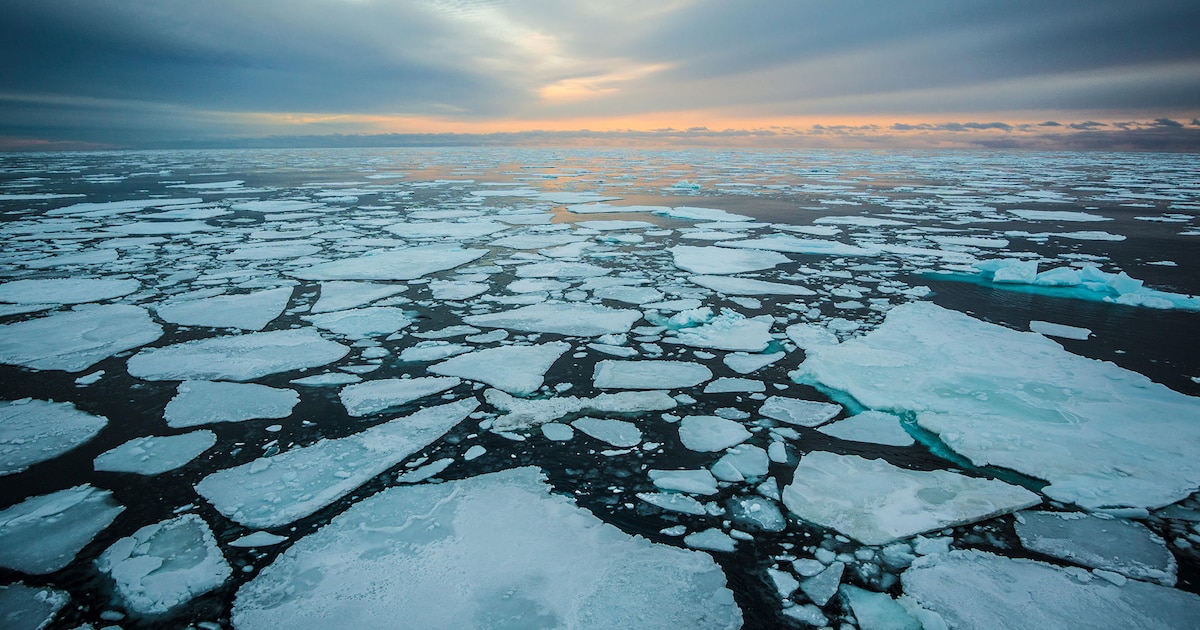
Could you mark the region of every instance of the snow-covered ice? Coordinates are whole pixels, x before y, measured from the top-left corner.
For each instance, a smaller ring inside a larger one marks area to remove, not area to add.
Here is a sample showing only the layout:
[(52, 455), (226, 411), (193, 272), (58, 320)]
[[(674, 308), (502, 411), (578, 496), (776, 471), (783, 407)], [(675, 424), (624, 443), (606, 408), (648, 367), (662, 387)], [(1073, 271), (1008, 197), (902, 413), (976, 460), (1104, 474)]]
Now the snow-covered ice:
[(0, 401), (0, 476), (22, 472), (32, 465), (53, 459), (91, 440), (108, 424), (107, 418), (90, 414), (76, 408), (73, 404), (31, 399), (22, 399), (15, 401)]
[(460, 383), (460, 379), (453, 377), (420, 377), (405, 379), (398, 378), (374, 380), (348, 385), (341, 390), (339, 396), (349, 415), (353, 417), (361, 417), (381, 412), (433, 394), (439, 393), (456, 386)]
[(131, 610), (144, 615), (162, 614), (220, 586), (232, 573), (208, 524), (196, 514), (187, 514), (140, 528), (130, 536), (117, 540), (96, 560), (97, 568), (114, 580), (117, 592)]
[(474, 398), (423, 409), (405, 417), (398, 418), (344, 438), (323, 440), (208, 475), (196, 485), (196, 491), (227, 517), (249, 527), (269, 528), (287, 524), (321, 509), (440, 437), (460, 422), (478, 406)]
[(0, 284), (0, 302), (24, 304), (75, 304), (108, 300), (124, 296), (136, 292), (141, 286), (140, 281), (128, 279), (84, 278), (50, 278), (48, 279), (23, 279)]
[(287, 418), (300, 400), (298, 393), (290, 389), (275, 388), (253, 383), (218, 382), (197, 380), (180, 382), (176, 394), (164, 408), (164, 419), (170, 427), (179, 428), (222, 422), (238, 422), (255, 419), (272, 419)]
[(622, 420), (587, 417), (581, 417), (570, 423), (572, 427), (594, 438), (619, 448), (632, 447), (640, 443), (642, 439), (642, 433), (635, 423)]
[(216, 444), (216, 434), (208, 430), (199, 430), (188, 433), (168, 436), (151, 436), (136, 438), (107, 451), (96, 457), (93, 464), (96, 471), (123, 472), (152, 476), (182, 467)]
[(522, 346), (515, 345), (494, 347), (459, 355), (429, 366), (428, 372), (482, 382), (514, 395), (527, 395), (536, 391), (542, 386), (546, 372), (571, 347), (568, 343), (559, 341), (536, 345)]
[(81, 305), (70, 311), (56, 313), (48, 316), (0, 326), (0, 363), (16, 365), (42, 370), (82, 371), (115, 354), (150, 343), (158, 339), (163, 333), (161, 326), (151, 320), (148, 312), (140, 307), (121, 304)]
[(790, 261), (787, 257), (777, 252), (753, 250), (740, 250), (721, 247), (701, 247), (680, 245), (670, 248), (675, 266), (686, 271), (701, 275), (724, 274), (733, 274), (770, 269)]
[(1042, 491), (1051, 498), (1089, 508), (1112, 506), (1160, 507), (1186, 497), (1200, 487), (1200, 424), (1192, 421), (1200, 411), (1200, 399), (1185, 396), (1116, 365), (1073, 355), (1042, 335), (1015, 331), (922, 301), (895, 307), (877, 330), (835, 346), (812, 347), (792, 379), (817, 383), (848, 394), (868, 408), (913, 413), (919, 426), (938, 435), (947, 446), (979, 465), (1001, 466), (1051, 482)]
[(405, 625), (426, 628), (506, 627), (645, 628), (739, 628), (743, 619), (719, 567), (707, 555), (657, 544), (630, 536), (575, 506), (568, 497), (552, 493), (537, 469), (521, 468), (442, 484), (393, 487), (356, 504), (314, 534), (300, 540), (237, 593), (232, 620), (239, 630), (285, 626), (297, 629), (327, 627), (330, 611), (337, 610), (338, 623), (350, 627), (385, 627), (403, 618)]
[(1029, 511), (1020, 513), (1015, 525), (1016, 534), (1025, 548), (1090, 568), (1113, 571), (1131, 578), (1157, 582), (1167, 586), (1174, 586), (1176, 581), (1176, 560), (1162, 540), (1143, 525), (1134, 521), (1094, 516), (1083, 513), (1069, 513)]
[(691, 387), (709, 380), (713, 375), (710, 369), (698, 363), (662, 360), (603, 360), (596, 363), (593, 376), (595, 387), (602, 389), (643, 389), (664, 390)]
[(970, 477), (944, 470), (924, 471), (899, 468), (881, 459), (870, 460), (857, 456), (815, 451), (801, 457), (792, 482), (783, 490), (783, 502), (792, 513), (805, 520), (832, 529), (868, 545), (880, 545), (925, 532), (978, 521), (1040, 504), (1041, 498), (1026, 489), (995, 480)]
[(161, 303), (155, 307), (156, 314), (165, 321), (181, 325), (221, 328), (237, 328), (255, 331), (260, 330), (281, 314), (291, 298), (293, 288), (286, 287), (250, 293), (222, 295), (200, 299), (173, 301)]
[(884, 412), (868, 410), (840, 421), (820, 427), (817, 431), (845, 440), (902, 447), (914, 444), (915, 440), (903, 428), (898, 417)]
[(587, 304), (547, 303), (530, 305), (507, 311), (463, 317), (463, 321), (470, 325), (533, 332), (553, 333), (576, 336), (595, 336), (628, 332), (634, 323), (643, 317), (639, 311), (612, 308)]
[(338, 360), (349, 353), (349, 347), (324, 339), (313, 329), (294, 329), (201, 339), (162, 347), (142, 350), (127, 361), (127, 369), (132, 376), (146, 380), (224, 380), (245, 381), (271, 374), (321, 366)]
[(675, 336), (663, 339), (667, 343), (680, 344), (695, 347), (734, 351), (757, 352), (765, 350), (773, 339), (770, 330), (774, 320), (768, 315), (748, 318), (734, 311), (726, 309), (717, 316), (699, 326), (680, 329)]
[(682, 444), (690, 450), (701, 452), (718, 452), (739, 444), (752, 437), (750, 432), (740, 423), (715, 416), (685, 416), (679, 424), (679, 437)]
[(760, 406), (759, 413), (766, 417), (790, 424), (807, 427), (815, 427), (827, 422), (837, 416), (842, 410), (841, 406), (836, 404), (790, 398), (781, 396), (771, 396)]
[(63, 568), (126, 508), (113, 501), (111, 492), (85, 484), (49, 494), (31, 497), (0, 512), (0, 566), (32, 574), (48, 574)]

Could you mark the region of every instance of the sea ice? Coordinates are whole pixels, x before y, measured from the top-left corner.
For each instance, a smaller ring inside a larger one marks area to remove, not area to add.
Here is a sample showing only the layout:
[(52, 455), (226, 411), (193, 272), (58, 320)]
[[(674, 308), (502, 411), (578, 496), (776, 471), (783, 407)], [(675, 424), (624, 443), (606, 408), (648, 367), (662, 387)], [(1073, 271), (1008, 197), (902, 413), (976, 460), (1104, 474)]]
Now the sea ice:
[(229, 547), (246, 548), (258, 548), (272, 546), (288, 540), (288, 537), (273, 534), (263, 531), (256, 531), (229, 542)]
[(0, 362), (42, 370), (82, 371), (115, 354), (153, 342), (162, 335), (162, 327), (153, 322), (145, 309), (135, 306), (119, 304), (104, 305), (80, 305), (69, 311), (57, 313), (44, 317), (0, 326)]
[(328, 505), (442, 436), (475, 409), (478, 404), (473, 398), (420, 410), (408, 416), (395, 419), (344, 438), (327, 439), (210, 474), (198, 483), (195, 489), (225, 516), (249, 527), (266, 528), (281, 526), (308, 515)]
[(406, 625), (423, 628), (514, 627), (628, 628), (739, 628), (743, 620), (720, 569), (707, 555), (657, 544), (627, 534), (578, 507), (568, 497), (552, 493), (537, 469), (523, 468), (440, 484), (393, 487), (353, 506), (317, 532), (297, 542), (237, 593), (232, 620), (240, 630), (286, 626), (296, 629), (327, 627), (332, 613), (347, 627), (387, 627), (402, 619)]
[(760, 408), (759, 413), (764, 416), (790, 424), (807, 427), (815, 427), (827, 422), (837, 416), (843, 407), (836, 404), (811, 401), (790, 398), (779, 396), (772, 396), (766, 400)]
[(522, 265), (515, 270), (515, 275), (520, 278), (557, 278), (566, 279), (589, 278), (601, 276), (611, 273), (612, 269), (588, 263), (553, 261), (555, 262), (534, 263)]
[(349, 353), (349, 347), (324, 339), (313, 329), (293, 329), (201, 339), (162, 347), (142, 350), (127, 361), (127, 369), (132, 376), (146, 380), (224, 380), (245, 381), (270, 374), (320, 366), (337, 361)]
[(570, 426), (594, 438), (619, 448), (623, 448), (635, 446), (641, 442), (642, 436), (640, 429), (633, 423), (621, 420), (596, 418), (592, 417), (583, 417), (573, 421)]
[(923, 607), (940, 614), (950, 628), (1193, 628), (1200, 615), (1200, 596), (1183, 591), (1133, 580), (1117, 586), (1087, 574), (1028, 559), (1012, 559), (977, 550), (958, 550), (917, 559), (901, 576), (903, 591)]
[(775, 252), (752, 250), (743, 251), (721, 247), (700, 247), (679, 245), (670, 249), (676, 267), (697, 274), (732, 274), (769, 269), (790, 261), (786, 256)]
[(720, 314), (702, 325), (678, 330), (676, 336), (664, 338), (665, 343), (680, 344), (695, 347), (735, 351), (758, 352), (766, 349), (773, 339), (770, 332), (774, 319), (768, 315), (748, 318), (732, 310), (724, 309)]
[(51, 279), (26, 279), (11, 281), (0, 285), (0, 302), (24, 304), (75, 304), (108, 300), (136, 292), (142, 286), (137, 280), (127, 279), (80, 278), (53, 278)]
[(784, 489), (782, 498), (786, 507), (800, 518), (837, 531), (868, 545), (881, 545), (924, 532), (978, 521), (1039, 504), (1042, 500), (1031, 491), (996, 480), (970, 477), (944, 470), (920, 471), (899, 468), (881, 459), (869, 460), (857, 456), (815, 451), (802, 457), (796, 469), (792, 483)]
[(430, 282), (429, 287), (434, 299), (440, 300), (457, 301), (465, 300), (487, 292), (490, 288), (489, 284), (478, 282), (445, 281), (436, 279)]
[(817, 606), (824, 606), (838, 592), (846, 565), (839, 561), (833, 563), (816, 575), (801, 582), (800, 588)]
[(111, 492), (86, 485), (81, 485), (69, 489), (29, 498), (18, 504), (0, 511), (0, 566), (32, 574), (48, 574), (63, 568), (125, 509), (111, 498)]
[(425, 362), (436, 361), (467, 352), (471, 350), (470, 346), (435, 340), (421, 342), (411, 347), (402, 350), (398, 357), (401, 362)]
[(753, 217), (731, 213), (720, 209), (698, 207), (681, 206), (677, 207), (656, 209), (652, 213), (682, 219), (712, 222), (733, 222), (752, 221)]
[(787, 523), (786, 518), (773, 501), (762, 497), (733, 497), (727, 502), (728, 512), (735, 525), (746, 529), (769, 532), (780, 532), (786, 529)]
[(624, 286), (599, 287), (594, 293), (595, 298), (613, 300), (633, 304), (643, 304), (662, 300), (664, 296), (660, 291), (651, 287)]
[(716, 528), (712, 528), (687, 535), (684, 539), (684, 543), (688, 546), (697, 549), (727, 553), (731, 553), (735, 550), (736, 542), (733, 538), (721, 530)]
[(466, 222), (411, 222), (397, 223), (388, 226), (384, 229), (402, 238), (421, 239), (468, 239), (486, 236), (509, 228), (506, 224), (490, 221), (470, 221)]
[(643, 389), (664, 390), (691, 387), (711, 379), (714, 374), (702, 364), (677, 361), (653, 360), (603, 360), (596, 363), (593, 378), (595, 387), (602, 389)]
[(70, 600), (70, 596), (67, 592), (47, 587), (33, 587), (18, 583), (0, 586), (0, 626), (8, 630), (41, 630), (49, 626), (57, 614)]
[(176, 395), (164, 408), (164, 418), (169, 427), (180, 428), (222, 422), (237, 422), (255, 419), (275, 419), (288, 417), (300, 399), (298, 393), (289, 389), (280, 389), (258, 384), (203, 381), (184, 381), (179, 384)]
[(869, 410), (840, 421), (820, 427), (817, 431), (845, 440), (902, 447), (912, 445), (916, 442), (903, 428), (898, 417), (884, 412)]
[(324, 330), (353, 339), (360, 339), (391, 334), (406, 327), (412, 323), (404, 310), (396, 307), (370, 306), (354, 309), (303, 316), (303, 319)]
[(750, 479), (758, 479), (767, 475), (769, 471), (770, 460), (766, 451), (760, 447), (752, 445), (738, 445), (730, 449), (716, 462), (711, 467), (712, 474), (717, 478), (723, 481), (740, 483)]
[(212, 431), (200, 430), (184, 434), (168, 436), (152, 436), (136, 438), (101, 454), (95, 458), (93, 465), (95, 470), (99, 471), (132, 473), (150, 476), (176, 469), (185, 465), (216, 444), (216, 436)]
[(503, 312), (465, 316), (462, 321), (472, 325), (535, 332), (553, 333), (576, 336), (595, 336), (628, 332), (634, 323), (642, 317), (639, 311), (606, 308), (602, 306), (586, 304), (547, 303), (531, 305)]
[(107, 418), (90, 414), (77, 409), (73, 404), (30, 399), (13, 401), (0, 401), (0, 476), (22, 472), (32, 465), (52, 459), (89, 441), (107, 425)]
[(527, 428), (552, 422), (570, 414), (582, 412), (613, 413), (638, 413), (650, 411), (663, 411), (675, 408), (678, 402), (664, 391), (629, 391), (600, 394), (591, 398), (582, 398), (571, 396), (561, 396), (543, 399), (528, 399), (516, 398), (499, 390), (489, 389), (484, 393), (485, 401), (504, 413), (493, 421), (493, 429), (508, 431)]
[(766, 366), (774, 363), (786, 356), (784, 352), (778, 352), (763, 354), (756, 354), (741, 352), (734, 352), (725, 355), (722, 359), (726, 366), (732, 370), (740, 374), (750, 374)]
[(570, 344), (561, 341), (537, 345), (525, 346), (512, 345), (489, 348), (453, 357), (428, 367), (429, 372), (446, 376), (453, 376), (485, 383), (512, 394), (519, 395), (532, 394), (542, 386), (545, 373), (561, 356), (571, 348)]
[(353, 417), (361, 417), (374, 414), (457, 386), (462, 381), (454, 377), (420, 377), (405, 379), (398, 378), (375, 380), (349, 385), (341, 390), (339, 396), (349, 415)]
[(700, 452), (718, 452), (739, 444), (752, 437), (750, 432), (740, 423), (715, 416), (688, 416), (683, 418), (679, 425), (679, 437), (683, 445), (690, 450)]
[(703, 503), (691, 497), (682, 494), (661, 492), (657, 493), (644, 492), (635, 494), (638, 499), (667, 511), (694, 515), (698, 516), (705, 515), (707, 511)]
[(913, 413), (919, 426), (937, 435), (948, 447), (979, 465), (1000, 466), (1051, 482), (1042, 491), (1049, 497), (1091, 509), (1122, 506), (1156, 508), (1178, 501), (1200, 488), (1200, 425), (1192, 421), (1200, 411), (1200, 402), (1117, 366), (1067, 353), (1060, 345), (1040, 335), (1015, 331), (928, 303), (918, 302), (893, 307), (882, 325), (869, 334), (836, 345), (806, 349), (807, 359), (791, 376), (799, 382), (816, 382), (849, 395), (867, 408)]
[(887, 594), (869, 591), (848, 584), (841, 587), (839, 591), (854, 614), (860, 630), (922, 630), (928, 628), (911, 615), (904, 606)]
[(1111, 221), (1111, 218), (1086, 212), (1067, 211), (1021, 210), (1009, 210), (1010, 213), (1017, 216), (1030, 221), (1084, 222), (1092, 222)]
[(815, 291), (799, 285), (727, 276), (713, 275), (698, 275), (687, 278), (693, 283), (727, 295), (782, 295), (805, 296), (817, 295)]
[(255, 331), (260, 330), (281, 314), (288, 303), (294, 290), (290, 286), (251, 293), (223, 295), (200, 299), (164, 302), (155, 307), (156, 314), (165, 321), (186, 326), (199, 326), (219, 328), (238, 328)]
[(320, 297), (309, 311), (314, 314), (352, 309), (405, 291), (408, 286), (399, 284), (382, 284), (366, 282), (340, 281), (330, 281), (320, 283)]
[(707, 384), (703, 392), (707, 394), (714, 393), (746, 393), (763, 392), (766, 388), (765, 384), (759, 380), (741, 378), (721, 377)]
[(814, 255), (843, 256), (865, 256), (876, 255), (881, 251), (877, 248), (871, 248), (845, 244), (837, 241), (818, 239), (803, 239), (788, 235), (774, 234), (758, 238), (718, 242), (719, 247), (805, 254)]
[(1157, 582), (1167, 586), (1174, 586), (1176, 581), (1176, 561), (1164, 542), (1143, 525), (1132, 521), (1098, 517), (1082, 513), (1021, 512), (1014, 527), (1024, 548), (1091, 568), (1112, 571), (1131, 578)]
[(162, 614), (220, 586), (232, 575), (232, 570), (222, 554), (207, 523), (194, 513), (181, 516), (140, 528), (131, 536), (117, 540), (96, 561), (97, 568), (115, 581), (117, 592), (130, 609), (144, 615)]
[(571, 426), (564, 424), (551, 422), (541, 425), (541, 431), (546, 438), (552, 441), (568, 441), (574, 438), (574, 431)]
[(453, 268), (474, 261), (489, 252), (484, 249), (464, 249), (456, 244), (452, 245), (435, 244), (374, 252), (363, 256), (321, 263), (290, 273), (295, 277), (307, 280), (412, 280), (428, 274)]
[(718, 492), (716, 480), (710, 472), (704, 469), (690, 470), (658, 470), (652, 469), (648, 471), (648, 475), (654, 485), (662, 490), (705, 495), (712, 495)]
[(1037, 333), (1047, 336), (1064, 338), (1078, 340), (1087, 340), (1092, 334), (1090, 330), (1086, 328), (1072, 326), (1042, 321), (1034, 320), (1030, 322), (1030, 330)]

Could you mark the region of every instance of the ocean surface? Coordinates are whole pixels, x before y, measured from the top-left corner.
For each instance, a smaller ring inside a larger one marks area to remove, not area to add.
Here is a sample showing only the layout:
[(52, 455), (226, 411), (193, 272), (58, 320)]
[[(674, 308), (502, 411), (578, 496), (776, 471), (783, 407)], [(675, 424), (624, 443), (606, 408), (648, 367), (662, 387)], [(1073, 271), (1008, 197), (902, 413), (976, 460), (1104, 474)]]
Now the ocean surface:
[[(0, 549), (0, 581), (54, 594), (13, 596), (12, 610), (53, 619), (48, 627), (267, 627), (312, 615), (411, 615), (386, 589), (420, 589), (423, 607), (465, 610), (453, 627), (612, 627), (623, 598), (672, 601), (644, 613), (701, 627), (807, 627), (877, 614), (915, 620), (909, 601), (952, 621), (965, 618), (917, 577), (975, 571), (984, 562), (1035, 561), (1089, 589), (1131, 581), (1155, 585), (1154, 595), (1130, 595), (1133, 610), (1199, 611), (1200, 439), (1200, 160), (1195, 155), (1091, 153), (470, 149), (457, 148), (0, 154)], [(1016, 533), (1034, 509), (1133, 524), (1163, 563), (1137, 570), (1082, 558), (1068, 534), (1054, 551)], [(563, 566), (582, 572), (616, 553), (587, 547), (596, 531), (609, 543), (672, 559), (614, 581), (560, 595), (553, 582)], [(488, 528), (462, 515), (497, 511), (509, 486), (522, 493), (512, 521), (531, 536), (480, 540)], [(439, 544), (463, 551), (464, 583), (430, 587), (441, 557), (426, 533), (462, 517)], [(396, 527), (339, 526), (392, 496), (454, 509), (389, 513)], [(795, 472), (808, 458), (840, 466), (827, 480)], [(888, 487), (901, 474), (870, 463), (918, 473), (911, 486)], [(992, 485), (967, 491), (933, 472)], [(575, 533), (555, 529), (573, 518), (590, 519)], [(87, 485), (88, 501), (54, 494)], [(353, 599), (334, 586), (355, 575)], [(851, 489), (821, 494), (848, 478)]]

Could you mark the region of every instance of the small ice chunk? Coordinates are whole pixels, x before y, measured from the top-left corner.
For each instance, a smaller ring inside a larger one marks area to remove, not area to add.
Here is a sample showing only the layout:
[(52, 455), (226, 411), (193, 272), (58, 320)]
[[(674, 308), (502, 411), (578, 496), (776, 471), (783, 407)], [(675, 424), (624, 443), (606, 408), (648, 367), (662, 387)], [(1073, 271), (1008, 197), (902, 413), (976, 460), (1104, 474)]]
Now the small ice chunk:
[(652, 469), (648, 471), (648, 475), (655, 486), (663, 490), (706, 495), (717, 494), (716, 480), (708, 470), (701, 469), (693, 470), (660, 470)]
[(592, 437), (617, 447), (628, 447), (635, 446), (641, 442), (642, 434), (636, 425), (627, 421), (611, 419), (603, 419), (591, 417), (583, 417), (571, 422), (572, 426)]
[(483, 455), (487, 452), (486, 448), (480, 445), (473, 445), (464, 453), (463, 457), (464, 461), (471, 461)]
[(405, 291), (407, 286), (400, 284), (384, 284), (365, 282), (341, 281), (330, 281), (320, 283), (320, 297), (310, 310), (312, 314), (347, 310), (362, 306)]
[(504, 312), (467, 316), (462, 319), (467, 323), (478, 326), (502, 328), (516, 330), (578, 336), (595, 336), (618, 333), (627, 333), (635, 322), (641, 318), (640, 311), (613, 309), (597, 305), (564, 303), (560, 304), (535, 304)]
[(543, 385), (545, 372), (571, 347), (569, 343), (560, 341), (528, 346), (501, 346), (459, 355), (428, 367), (428, 372), (482, 382), (515, 395), (528, 395), (538, 390)]
[(802, 323), (792, 325), (786, 328), (785, 333), (799, 348), (807, 350), (814, 347), (827, 346), (835, 346), (840, 342), (835, 334), (823, 326)]
[(680, 440), (687, 449), (699, 452), (718, 452), (741, 443), (750, 438), (750, 432), (740, 423), (715, 416), (687, 416), (681, 420), (679, 427)]
[(324, 387), (337, 386), (360, 382), (362, 378), (356, 375), (337, 372), (322, 374), (291, 380), (290, 383), (304, 386), (315, 387)]
[(717, 393), (747, 393), (764, 392), (766, 388), (765, 384), (761, 381), (757, 380), (740, 378), (723, 377), (712, 381), (705, 386), (704, 393), (708, 394)]
[(1082, 513), (1034, 512), (1021, 512), (1015, 526), (1016, 532), (1025, 548), (1091, 568), (1112, 571), (1134, 579), (1155, 581), (1167, 586), (1174, 586), (1176, 579), (1176, 563), (1174, 557), (1160, 538), (1140, 523), (1118, 519), (1105, 519)]
[(690, 548), (729, 553), (735, 552), (736, 541), (722, 530), (715, 528), (711, 528), (685, 536), (684, 543)]
[(411, 280), (436, 272), (451, 269), (473, 261), (488, 253), (487, 249), (465, 249), (456, 244), (434, 244), (373, 252), (362, 256), (315, 264), (307, 268), (289, 273), (294, 277), (306, 280)]
[(49, 494), (31, 497), (18, 504), (0, 511), (0, 567), (38, 575), (51, 573), (64, 567), (125, 509), (111, 498), (111, 493), (85, 484)]
[(743, 352), (733, 352), (724, 356), (723, 361), (727, 367), (740, 374), (750, 374), (766, 366), (774, 363), (786, 356), (784, 352), (778, 352), (763, 354), (755, 354)]
[(1032, 320), (1029, 326), (1031, 331), (1047, 336), (1078, 340), (1087, 340), (1092, 334), (1091, 330), (1086, 328), (1035, 320)]
[(768, 567), (767, 572), (769, 577), (781, 599), (788, 599), (799, 587), (799, 582), (791, 573)]
[(91, 440), (108, 424), (107, 418), (86, 413), (78, 409), (72, 404), (30, 399), (22, 399), (15, 401), (0, 401), (0, 476), (22, 472), (32, 465), (55, 458)]
[(675, 493), (651, 493), (643, 492), (635, 495), (641, 500), (664, 510), (694, 515), (703, 515), (707, 513), (705, 506), (697, 500), (686, 495)]
[(142, 350), (127, 361), (127, 369), (132, 376), (146, 380), (222, 380), (245, 381), (271, 374), (324, 365), (338, 360), (349, 353), (349, 348), (335, 342), (323, 339), (316, 331), (307, 328), (246, 334), (195, 340), (162, 347)]
[(229, 546), (239, 548), (257, 548), (273, 546), (287, 540), (287, 537), (273, 534), (263, 531), (257, 531), (252, 533), (242, 536), (228, 543)]
[(169, 436), (153, 436), (136, 438), (97, 456), (92, 464), (96, 471), (125, 472), (151, 476), (179, 468), (185, 465), (216, 444), (216, 436), (212, 431), (200, 430), (184, 434)]
[(793, 606), (783, 609), (782, 614), (787, 618), (795, 620), (813, 627), (820, 628), (826, 627), (830, 624), (820, 608), (812, 604), (804, 604), (806, 605)]
[(353, 417), (362, 417), (378, 413), (455, 387), (461, 382), (459, 378), (451, 377), (421, 377), (405, 379), (398, 378), (375, 380), (349, 385), (342, 389), (339, 396), (349, 415)]
[(0, 326), (0, 363), (22, 366), (39, 370), (61, 370), (69, 372), (80, 372), (115, 354), (150, 343), (158, 339), (163, 333), (161, 326), (151, 320), (148, 312), (140, 307), (122, 304), (80, 305), (69, 311)]
[(593, 292), (596, 298), (618, 301), (631, 304), (642, 304), (661, 301), (664, 295), (656, 289), (649, 287), (627, 286), (601, 287)]
[(774, 501), (761, 497), (750, 496), (752, 497), (733, 497), (727, 503), (729, 515), (737, 526), (754, 530), (770, 532), (779, 532), (784, 530), (787, 524), (786, 519)]
[(473, 282), (449, 281), (435, 279), (429, 283), (429, 287), (435, 299), (453, 301), (465, 300), (479, 295), (486, 292), (491, 288), (487, 283)]
[(656, 360), (604, 360), (596, 363), (593, 377), (595, 387), (603, 389), (675, 389), (695, 386), (712, 378), (712, 372), (705, 365), (678, 361)]
[(834, 418), (843, 409), (840, 405), (828, 403), (810, 401), (777, 396), (772, 396), (766, 400), (760, 408), (759, 413), (764, 416), (790, 424), (807, 427), (816, 427)]
[(169, 427), (180, 428), (222, 422), (238, 422), (255, 419), (275, 419), (288, 417), (301, 398), (295, 390), (274, 388), (258, 384), (203, 381), (184, 381), (178, 386), (176, 394), (167, 405), (164, 411), (164, 417)]
[(436, 361), (470, 351), (470, 346), (442, 341), (424, 341), (402, 351), (398, 357), (401, 362), (425, 362)]
[(663, 342), (697, 347), (734, 351), (759, 352), (766, 349), (773, 339), (770, 330), (774, 320), (768, 315), (749, 318), (725, 308), (720, 315), (699, 326), (679, 330), (677, 336), (665, 338)]
[(881, 411), (869, 410), (837, 422), (818, 428), (820, 432), (845, 440), (904, 447), (915, 444), (914, 439), (903, 428), (898, 417)]
[(1023, 488), (995, 480), (970, 477), (944, 470), (922, 471), (903, 469), (878, 459), (870, 460), (856, 456), (814, 451), (800, 458), (792, 483), (783, 490), (783, 501), (788, 509), (802, 519), (830, 528), (868, 545), (882, 545), (920, 533), (982, 520), (1035, 505), (1042, 501), (1037, 495)]
[(774, 268), (774, 267), (791, 261), (787, 256), (776, 252), (755, 250), (740, 250), (721, 247), (700, 247), (679, 245), (670, 249), (676, 267), (697, 274), (705, 275), (716, 274), (733, 274)]
[(164, 302), (155, 307), (156, 314), (165, 321), (181, 325), (221, 328), (237, 328), (255, 331), (261, 330), (283, 312), (291, 298), (293, 291), (291, 286), (250, 293), (213, 296), (206, 298)]
[(711, 468), (715, 476), (724, 481), (737, 482), (764, 477), (768, 474), (770, 462), (767, 452), (758, 446), (750, 445), (740, 445), (729, 449)]
[(604, 413), (622, 413), (626, 414), (673, 409), (678, 403), (664, 391), (629, 391), (601, 394), (591, 398), (582, 398), (570, 396), (561, 396), (544, 399), (519, 399), (496, 389), (489, 389), (484, 393), (485, 401), (505, 413), (494, 420), (492, 430), (509, 430), (526, 428), (554, 421), (569, 414), (585, 411)]
[(923, 630), (924, 626), (905, 609), (901, 604), (885, 593), (872, 592), (848, 584), (841, 587), (840, 591), (852, 611), (861, 630)]
[(846, 565), (842, 562), (834, 562), (818, 574), (801, 582), (800, 588), (817, 606), (823, 606), (838, 592), (843, 574)]
[(553, 441), (570, 441), (574, 436), (574, 431), (569, 425), (554, 422), (541, 424), (541, 431), (546, 438)]
[(208, 525), (196, 514), (186, 514), (175, 518), (140, 528), (131, 536), (117, 540), (96, 560), (97, 568), (115, 580), (117, 592), (132, 610), (145, 615), (162, 614), (220, 586), (232, 575), (232, 570), (222, 554)]
[(369, 337), (388, 335), (409, 326), (412, 322), (404, 310), (395, 307), (376, 306), (304, 316), (302, 318), (317, 327), (352, 339), (363, 339)]
[(685, 206), (680, 206), (671, 208), (658, 208), (650, 211), (656, 214), (682, 219), (711, 222), (735, 222), (752, 221), (753, 217), (731, 213), (721, 209)]
[(447, 457), (439, 459), (419, 467), (413, 469), (397, 476), (396, 483), (418, 483), (435, 476), (446, 470), (449, 466), (455, 463), (456, 459)]
[(777, 295), (808, 296), (815, 295), (816, 292), (804, 286), (728, 276), (712, 275), (698, 275), (687, 278), (690, 282), (727, 295)]

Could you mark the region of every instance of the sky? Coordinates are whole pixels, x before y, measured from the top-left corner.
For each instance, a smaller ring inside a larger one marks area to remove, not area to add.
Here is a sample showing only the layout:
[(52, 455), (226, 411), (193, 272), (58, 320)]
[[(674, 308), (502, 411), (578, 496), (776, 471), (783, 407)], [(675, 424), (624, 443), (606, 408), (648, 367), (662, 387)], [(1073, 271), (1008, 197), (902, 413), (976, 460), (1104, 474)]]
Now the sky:
[(1200, 150), (1200, 3), (1193, 0), (907, 0), (600, 0), (0, 0), (0, 150), (75, 148), (371, 144), (636, 144), (826, 147), (959, 147), (1068, 149)]

